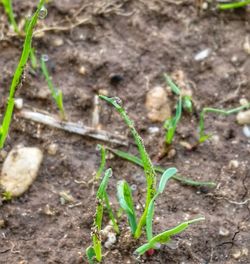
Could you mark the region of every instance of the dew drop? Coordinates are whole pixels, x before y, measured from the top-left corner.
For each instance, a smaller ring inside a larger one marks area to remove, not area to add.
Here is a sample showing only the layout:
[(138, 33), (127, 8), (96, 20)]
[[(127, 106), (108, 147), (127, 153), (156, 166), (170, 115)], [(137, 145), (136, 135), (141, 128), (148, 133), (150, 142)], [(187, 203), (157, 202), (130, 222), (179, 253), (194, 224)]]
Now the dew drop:
[(113, 99), (118, 105), (122, 105), (122, 100), (118, 97), (113, 97)]
[(40, 19), (44, 19), (47, 15), (48, 11), (47, 10), (43, 5), (42, 8), (41, 8), (38, 16)]
[(41, 59), (45, 62), (47, 62), (49, 60), (49, 56), (46, 54), (42, 54)]

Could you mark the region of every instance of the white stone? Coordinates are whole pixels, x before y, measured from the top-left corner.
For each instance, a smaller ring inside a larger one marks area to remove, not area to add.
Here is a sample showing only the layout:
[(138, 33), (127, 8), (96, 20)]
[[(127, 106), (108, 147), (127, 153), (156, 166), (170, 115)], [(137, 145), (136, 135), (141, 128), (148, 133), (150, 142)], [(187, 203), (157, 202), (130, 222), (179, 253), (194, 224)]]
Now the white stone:
[(2, 168), (2, 172), (0, 178), (0, 183), (1, 187), (4, 191), (9, 193), (13, 197), (17, 197), (21, 195), (26, 191), (36, 178), (39, 170), (39, 168), (43, 158), (43, 154), (41, 150), (37, 148), (33, 147), (17, 147), (10, 152), (5, 160)]
[(52, 143), (48, 145), (47, 150), (48, 154), (53, 156), (57, 154), (58, 150), (58, 148), (59, 148), (57, 144), (53, 143)]
[(243, 133), (246, 137), (250, 138), (250, 127), (246, 125), (243, 127)]
[(194, 60), (197, 61), (201, 61), (207, 58), (210, 54), (211, 53), (211, 49), (210, 48), (206, 48), (208, 49), (205, 49), (201, 51), (196, 54), (195, 53)]
[(238, 123), (242, 125), (246, 124), (250, 124), (250, 110), (246, 110), (248, 111), (245, 111), (238, 113), (236, 119)]
[(23, 107), (23, 99), (21, 98), (16, 98), (15, 101), (15, 105), (16, 109), (21, 110)]
[(156, 86), (147, 93), (146, 97), (146, 101), (145, 105), (147, 110), (148, 110), (148, 118), (153, 122), (162, 122), (171, 117), (171, 110), (168, 97), (166, 92), (164, 88), (159, 86)]

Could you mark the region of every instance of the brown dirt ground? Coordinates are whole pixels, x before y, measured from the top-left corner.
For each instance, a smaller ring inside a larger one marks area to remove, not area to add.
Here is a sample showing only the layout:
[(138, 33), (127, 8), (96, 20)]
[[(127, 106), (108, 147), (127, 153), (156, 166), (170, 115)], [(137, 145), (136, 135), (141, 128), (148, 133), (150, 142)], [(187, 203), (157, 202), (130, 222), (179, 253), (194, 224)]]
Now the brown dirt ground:
[[(154, 227), (155, 234), (184, 220), (203, 214), (207, 221), (191, 226), (188, 230), (174, 238), (172, 244), (163, 247), (152, 256), (142, 258), (143, 263), (222, 263), (250, 263), (250, 203), (240, 204), (231, 203), (249, 200), (250, 179), (249, 166), (250, 143), (242, 132), (242, 127), (236, 124), (235, 117), (220, 117), (209, 114), (206, 120), (207, 130), (217, 136), (191, 151), (178, 144), (182, 140), (194, 142), (197, 137), (198, 114), (201, 107), (208, 106), (228, 108), (239, 105), (239, 99), (244, 97), (250, 99), (250, 58), (242, 48), (246, 36), (250, 36), (250, 11), (218, 12), (211, 7), (199, 13), (193, 1), (123, 0), (86, 1), (82, 0), (64, 0), (49, 2), (47, 18), (39, 22), (38, 28), (54, 25), (66, 25), (69, 29), (46, 31), (44, 35), (33, 40), (38, 56), (44, 53), (49, 55), (49, 66), (55, 84), (63, 91), (66, 111), (70, 120), (90, 125), (93, 108), (93, 97), (101, 89), (107, 90), (110, 96), (119, 96), (143, 138), (151, 157), (155, 160), (164, 135), (162, 124), (156, 124), (160, 129), (160, 134), (153, 135), (148, 132), (148, 128), (153, 125), (148, 119), (144, 103), (147, 89), (156, 85), (165, 85), (161, 74), (183, 71), (192, 89), (196, 107), (195, 115), (183, 117), (173, 145), (177, 152), (176, 156), (170, 159), (166, 157), (159, 161), (161, 165), (177, 167), (181, 174), (196, 180), (215, 181), (219, 186), (214, 190), (190, 188), (172, 180), (158, 202), (156, 212), (158, 217)], [(97, 141), (19, 119), (15, 116), (4, 150), (8, 151), (19, 143), (29, 146), (37, 146), (44, 150), (45, 157), (37, 179), (28, 191), (22, 197), (0, 204), (0, 218), (6, 222), (0, 233), (0, 263), (16, 264), (63, 263), (67, 264), (86, 263), (82, 258), (86, 248), (91, 242), (90, 235), (94, 212), (94, 198), (89, 187), (78, 182), (88, 181), (98, 168), (100, 157), (96, 147)], [(3, 113), (11, 77), (21, 51), (22, 39), (8, 35), (8, 24), (1, 6), (0, 77), (1, 97), (0, 106)], [(39, 70), (35, 75), (27, 68), (23, 84), (15, 96), (24, 98), (25, 104), (53, 113), (56, 108), (50, 97), (41, 95), (47, 88)], [(117, 206), (115, 185), (118, 179), (125, 179), (131, 184), (136, 184), (135, 199), (142, 201), (146, 185), (141, 181), (143, 171), (139, 168), (113, 156), (107, 163), (115, 171), (108, 188), (113, 203)], [(116, 244), (108, 251), (103, 263), (137, 263), (132, 255), (134, 249), (144, 242), (132, 243), (120, 235)], [(128, 131), (121, 119), (106, 103), (102, 103), (101, 124), (103, 129), (127, 135)], [(18, 21), (33, 10), (36, 1), (20, 1), (13, 1)], [(68, 191), (75, 198), (74, 207), (60, 203), (59, 191)], [(194, 61), (194, 54), (205, 48), (213, 49), (211, 55), (202, 62)], [(47, 154), (47, 147), (51, 142), (59, 144), (60, 149), (54, 157)], [(229, 160), (239, 160), (239, 168), (229, 169)], [(68, 25), (86, 18), (87, 22), (73, 28)], [(86, 67), (86, 75), (81, 75), (78, 70), (80, 66)], [(126, 150), (137, 153), (133, 143)], [(60, 46), (54, 45), (58, 38), (64, 43)], [(222, 237), (220, 230), (225, 229), (229, 233)], [(236, 259), (238, 250), (243, 254)]]

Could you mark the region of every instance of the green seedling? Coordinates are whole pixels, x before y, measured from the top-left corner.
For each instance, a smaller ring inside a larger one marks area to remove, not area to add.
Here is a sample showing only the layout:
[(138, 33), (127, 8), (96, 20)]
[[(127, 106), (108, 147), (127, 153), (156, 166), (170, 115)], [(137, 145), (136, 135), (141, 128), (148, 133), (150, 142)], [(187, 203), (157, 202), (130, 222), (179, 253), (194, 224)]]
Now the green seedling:
[(145, 149), (142, 138), (139, 135), (135, 128), (133, 123), (128, 116), (126, 112), (121, 105), (121, 102), (119, 98), (109, 98), (105, 96), (101, 95), (100, 98), (111, 104), (111, 105), (115, 107), (115, 108), (121, 116), (129, 128), (133, 136), (140, 154), (143, 166), (147, 184), (147, 190), (145, 206), (144, 211), (141, 217), (138, 222), (136, 230), (134, 234), (134, 238), (139, 238), (141, 234), (142, 230), (142, 229), (146, 224), (146, 219), (148, 208), (149, 205), (151, 200), (154, 196), (156, 192), (156, 174), (152, 163)]
[(147, 215), (146, 228), (148, 243), (145, 244), (136, 249), (135, 253), (139, 255), (143, 254), (147, 251), (153, 249), (160, 244), (168, 243), (170, 241), (171, 237), (185, 230), (189, 225), (189, 224), (204, 220), (204, 218), (202, 217), (179, 224), (179, 225), (172, 229), (163, 232), (153, 237), (152, 225), (153, 221), (154, 211), (154, 204), (159, 195), (162, 194), (169, 179), (175, 175), (177, 171), (176, 168), (168, 168), (163, 174), (160, 181), (159, 186), (155, 195), (151, 201), (149, 207)]
[(46, 65), (46, 61), (44, 58), (44, 56), (42, 56), (41, 59), (41, 68), (48, 85), (49, 88), (52, 96), (59, 110), (60, 114), (60, 115), (63, 120), (66, 119), (63, 103), (63, 94), (61, 90), (55, 88), (52, 82), (52, 80), (50, 76)]
[[(217, 184), (213, 182), (207, 182), (195, 181), (181, 176), (177, 174), (176, 174), (171, 178), (178, 181), (184, 185), (186, 185), (196, 187), (205, 187), (212, 188), (216, 187)], [(106, 147), (106, 148), (117, 156), (128, 161), (141, 167), (143, 167), (143, 164), (141, 159), (127, 152)], [(166, 169), (160, 166), (154, 166), (155, 173), (156, 172), (162, 174)]]
[(205, 134), (205, 114), (208, 113), (214, 113), (220, 115), (229, 116), (227, 115), (235, 114), (239, 112), (247, 109), (250, 108), (250, 103), (248, 103), (248, 104), (231, 109), (228, 110), (220, 109), (206, 107), (204, 108), (203, 109), (200, 115), (199, 128), (199, 142), (202, 143), (212, 136), (210, 135)]
[(92, 237), (93, 245), (87, 248), (86, 250), (86, 254), (88, 258), (90, 263), (93, 263), (95, 259), (96, 261), (101, 262), (102, 258), (102, 255), (101, 236), (100, 232), (102, 228), (102, 221), (104, 208), (106, 192), (107, 187), (109, 179), (112, 175), (112, 171), (113, 170), (110, 169), (106, 170), (105, 174), (102, 180), (96, 195), (96, 200), (97, 204), (94, 223), (92, 231)]
[(219, 4), (217, 5), (218, 9), (223, 10), (233, 9), (237, 8), (241, 8), (247, 6), (249, 3), (250, 5), (250, 0), (244, 0), (242, 1), (232, 1), (231, 3), (227, 3)]
[(11, 201), (13, 197), (11, 192), (5, 191), (4, 193), (3, 191), (2, 198), (3, 196), (3, 201)]
[(167, 131), (165, 137), (166, 144), (169, 145), (172, 143), (175, 133), (178, 124), (180, 120), (182, 115), (182, 111), (185, 110), (189, 112), (190, 114), (192, 111), (192, 99), (190, 96), (186, 95), (182, 95), (181, 89), (177, 86), (167, 74), (164, 74), (164, 77), (167, 84), (170, 88), (173, 93), (179, 97), (176, 107), (176, 111), (175, 116), (165, 121), (164, 126), (164, 127)]
[(40, 0), (36, 11), (32, 17), (29, 23), (24, 43), (23, 48), (22, 54), (15, 72), (11, 83), (10, 89), (7, 106), (2, 124), (0, 128), (0, 148), (3, 148), (6, 138), (8, 134), (10, 124), (12, 117), (14, 106), (14, 100), (15, 92), (19, 84), (25, 67), (30, 54), (31, 47), (32, 41), (33, 30), (37, 22), (39, 15), (40, 12), (43, 7), (44, 3), (44, 0)]
[(161, 233), (155, 236), (151, 239), (145, 244), (136, 249), (135, 254), (137, 255), (141, 255), (150, 250), (156, 247), (160, 244), (165, 244), (171, 241), (172, 236), (176, 235), (182, 232), (189, 227), (189, 225), (197, 222), (205, 220), (204, 216), (196, 219), (184, 222), (175, 227), (171, 229)]
[(97, 147), (100, 151), (101, 157), (101, 163), (99, 168), (95, 176), (95, 181), (98, 182), (104, 170), (106, 163), (106, 150), (104, 146), (98, 144)]
[(2, 5), (3, 4), (5, 12), (7, 15), (12, 26), (14, 30), (17, 34), (20, 34), (17, 24), (15, 19), (12, 5), (12, 1), (10, 0), (1, 0)]

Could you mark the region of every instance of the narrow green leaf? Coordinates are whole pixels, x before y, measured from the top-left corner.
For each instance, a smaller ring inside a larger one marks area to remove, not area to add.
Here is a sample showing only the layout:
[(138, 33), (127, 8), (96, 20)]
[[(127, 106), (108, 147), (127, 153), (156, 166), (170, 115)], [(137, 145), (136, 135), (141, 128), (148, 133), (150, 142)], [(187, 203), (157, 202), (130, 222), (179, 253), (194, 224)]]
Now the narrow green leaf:
[(177, 173), (177, 169), (175, 168), (168, 168), (163, 174), (160, 180), (159, 186), (157, 192), (158, 193), (160, 194), (161, 193), (164, 191), (167, 181)]
[(183, 108), (189, 112), (190, 113), (192, 113), (192, 109), (193, 111), (192, 106), (192, 101), (191, 96), (183, 96)]
[(161, 233), (152, 238), (149, 242), (136, 249), (135, 253), (139, 255), (141, 255), (145, 253), (148, 250), (155, 247), (156, 244), (161, 243), (159, 244), (164, 244), (170, 241), (171, 237), (180, 233), (189, 227), (190, 224), (201, 221), (205, 220), (204, 216), (196, 219), (184, 222), (175, 227), (171, 229)]
[(106, 192), (104, 196), (104, 197), (107, 210), (108, 211), (109, 217), (112, 223), (114, 229), (117, 234), (119, 234), (119, 228), (117, 224), (117, 221), (115, 217), (111, 207), (110, 204), (109, 198)]
[(154, 212), (154, 203), (158, 196), (164, 191), (167, 181), (177, 173), (177, 169), (175, 168), (168, 168), (163, 174), (161, 178), (157, 192), (153, 199), (151, 201), (149, 205), (148, 211), (146, 219), (146, 229), (147, 237), (148, 241), (150, 241), (153, 235), (152, 229)]
[(165, 138), (166, 138), (166, 142), (167, 144), (171, 144), (177, 127), (178, 122), (179, 123), (182, 113), (182, 98), (180, 95), (176, 108), (176, 112), (175, 117), (172, 118), (166, 122), (164, 126), (167, 130)]
[(170, 76), (165, 73), (164, 76), (166, 82), (169, 87), (171, 88), (172, 92), (176, 94), (177, 95), (181, 95), (181, 91), (179, 87), (174, 83), (170, 77)]
[(134, 208), (133, 200), (131, 190), (127, 182), (123, 180), (121, 181), (119, 181), (117, 187), (117, 194), (119, 203), (121, 207), (125, 212), (127, 215), (128, 219), (132, 234), (134, 235), (136, 231), (137, 228), (136, 215)]
[[(196, 187), (206, 186), (207, 187), (212, 188), (216, 187), (217, 184), (213, 182), (204, 182), (196, 181), (183, 177), (179, 175), (174, 175), (173, 178), (174, 179), (185, 185)], [(119, 157), (135, 164), (141, 167), (143, 167), (142, 161), (137, 157), (127, 152), (126, 152), (119, 150), (106, 147), (107, 149)], [(166, 169), (160, 166), (154, 166), (155, 172), (163, 174)]]
[(101, 157), (101, 163), (99, 168), (95, 176), (95, 180), (98, 181), (100, 178), (102, 174), (105, 167), (106, 161), (106, 151), (104, 146), (98, 144), (97, 147), (100, 151)]
[(94, 264), (94, 260), (96, 255), (95, 254), (94, 248), (91, 246), (89, 246), (86, 250), (86, 254), (89, 264)]

